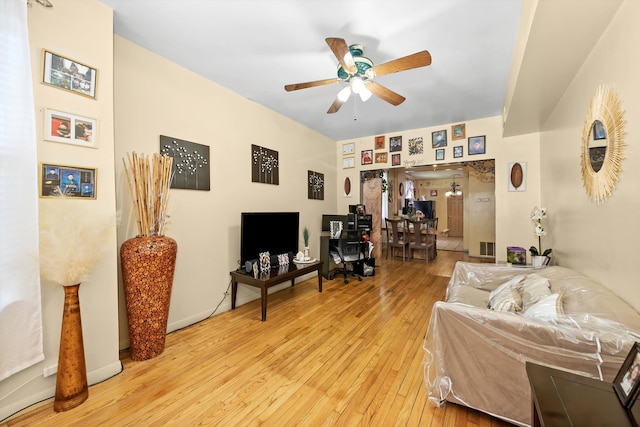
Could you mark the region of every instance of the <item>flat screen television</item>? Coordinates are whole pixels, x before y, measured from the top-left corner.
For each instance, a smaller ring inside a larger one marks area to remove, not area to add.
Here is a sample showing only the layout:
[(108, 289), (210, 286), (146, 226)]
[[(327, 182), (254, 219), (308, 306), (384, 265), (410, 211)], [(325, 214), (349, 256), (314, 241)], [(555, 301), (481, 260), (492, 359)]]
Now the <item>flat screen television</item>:
[(413, 202), (414, 209), (419, 210), (424, 214), (427, 219), (435, 219), (435, 201), (419, 201), (417, 200)]
[(246, 261), (257, 259), (259, 253), (267, 251), (272, 255), (276, 255), (290, 252), (297, 253), (299, 249), (299, 212), (243, 212), (241, 215), (241, 244), (240, 265), (244, 266)]

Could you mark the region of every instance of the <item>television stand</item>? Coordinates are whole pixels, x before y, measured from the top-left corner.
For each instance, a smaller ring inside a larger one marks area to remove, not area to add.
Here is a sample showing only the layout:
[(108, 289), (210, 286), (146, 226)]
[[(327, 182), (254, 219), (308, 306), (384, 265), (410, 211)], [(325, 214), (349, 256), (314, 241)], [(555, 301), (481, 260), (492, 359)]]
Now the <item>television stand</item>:
[(291, 286), (295, 285), (295, 278), (316, 271), (318, 276), (318, 290), (322, 293), (322, 261), (318, 261), (310, 264), (297, 264), (291, 263), (285, 268), (272, 268), (268, 274), (264, 273), (260, 273), (258, 277), (254, 277), (253, 273), (248, 273), (243, 270), (237, 270), (229, 272), (232, 278), (232, 309), (236, 309), (236, 300), (238, 283), (242, 283), (249, 286), (260, 288), (261, 294), (262, 322), (266, 320), (266, 315), (268, 288), (277, 285), (291, 279)]

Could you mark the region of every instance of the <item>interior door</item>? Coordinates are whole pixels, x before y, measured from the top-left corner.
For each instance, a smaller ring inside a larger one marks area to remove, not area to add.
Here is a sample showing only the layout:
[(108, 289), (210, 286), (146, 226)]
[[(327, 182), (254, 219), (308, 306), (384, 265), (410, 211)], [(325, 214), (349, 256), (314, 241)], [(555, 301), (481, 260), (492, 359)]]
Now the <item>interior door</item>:
[(447, 227), (449, 230), (448, 235), (452, 237), (463, 237), (463, 211), (464, 213), (463, 204), (463, 196), (451, 196), (447, 198)]

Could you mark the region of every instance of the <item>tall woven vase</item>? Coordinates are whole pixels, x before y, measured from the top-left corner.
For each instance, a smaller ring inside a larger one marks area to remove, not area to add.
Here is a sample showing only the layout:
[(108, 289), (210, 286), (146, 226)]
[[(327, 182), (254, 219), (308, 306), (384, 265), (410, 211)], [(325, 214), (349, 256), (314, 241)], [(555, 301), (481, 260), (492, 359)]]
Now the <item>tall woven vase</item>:
[(88, 393), (87, 374), (83, 342), (79, 297), (78, 293), (80, 284), (69, 286), (64, 286), (64, 302), (56, 384), (54, 403), (54, 411), (61, 412), (74, 408), (88, 399)]
[(139, 236), (128, 240), (122, 244), (120, 253), (130, 341), (130, 356), (132, 360), (140, 361), (153, 358), (164, 352), (171, 295), (177, 251), (177, 244), (174, 239), (164, 236)]

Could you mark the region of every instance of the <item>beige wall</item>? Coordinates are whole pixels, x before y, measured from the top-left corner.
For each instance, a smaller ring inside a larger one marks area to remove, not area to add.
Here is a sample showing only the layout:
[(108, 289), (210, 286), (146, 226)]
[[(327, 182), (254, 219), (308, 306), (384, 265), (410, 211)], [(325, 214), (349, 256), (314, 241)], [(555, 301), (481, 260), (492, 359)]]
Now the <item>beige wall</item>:
[[(637, 54), (637, 42), (640, 38), (640, 2), (630, 0), (624, 2), (573, 80), (544, 126), (544, 131), (541, 135), (541, 163), (542, 201), (548, 210), (549, 235), (544, 239), (554, 250), (554, 256), (559, 264), (574, 268), (602, 281), (636, 308), (640, 310), (640, 294), (637, 289), (636, 249), (635, 244), (640, 236), (640, 224), (637, 220), (637, 214), (640, 210), (640, 159), (637, 145), (640, 135), (640, 82), (637, 77), (640, 73), (640, 60)], [(600, 206), (589, 200), (582, 184), (580, 169), (580, 155), (581, 133), (590, 100), (598, 85), (610, 84), (619, 95), (625, 112), (628, 145), (620, 179), (610, 198)]]
[[(496, 261), (506, 261), (507, 246), (520, 246), (528, 250), (531, 245), (538, 245), (537, 239), (534, 234), (530, 218), (530, 214), (535, 205), (540, 207), (540, 179), (539, 168), (540, 162), (539, 133), (502, 139), (499, 157), (496, 161), (496, 182), (495, 186), (496, 196)], [(509, 164), (514, 162), (520, 162), (526, 165), (525, 178), (526, 176), (525, 191), (508, 191), (508, 186), (510, 173)], [(530, 254), (528, 253), (528, 262), (530, 262)], [(546, 239), (543, 244), (548, 243)]]
[[(310, 255), (318, 257), (322, 213), (334, 213), (336, 197), (335, 142), (304, 126), (240, 96), (116, 35), (115, 40), (115, 138), (116, 200), (122, 219), (118, 234), (118, 245), (137, 234), (132, 206), (121, 159), (132, 151), (148, 154), (159, 151), (159, 136), (164, 135), (210, 146), (211, 192), (179, 189), (171, 190), (169, 206), (170, 223), (165, 234), (177, 240), (178, 252), (169, 319), (169, 330), (180, 328), (207, 317), (222, 300), (218, 313), (230, 309), (230, 297), (223, 298), (229, 286), (229, 271), (237, 269), (240, 252), (240, 220), (242, 211), (300, 211), (300, 232), (306, 224), (310, 230)], [(251, 143), (279, 152), (280, 185), (251, 183)], [(323, 173), (325, 178), (325, 199), (321, 201), (307, 199), (307, 170)], [(258, 298), (260, 290), (240, 285), (237, 304)], [(129, 346), (124, 305), (120, 302), (120, 329), (121, 347)], [(300, 234), (300, 249), (304, 245)]]
[[(360, 171), (379, 169), (389, 169), (394, 180), (394, 206), (398, 206), (398, 195), (396, 191), (401, 180), (412, 179), (407, 175), (400, 176), (392, 172), (396, 169), (437, 164), (443, 164), (490, 159), (503, 160), (501, 149), (504, 143), (502, 136), (502, 120), (499, 116), (465, 122), (466, 128), (466, 137), (486, 135), (486, 154), (468, 156), (467, 139), (451, 141), (451, 126), (458, 123), (450, 123), (432, 127), (409, 130), (385, 134), (385, 150), (374, 150), (374, 141), (376, 135), (350, 140), (339, 141), (336, 148), (338, 198), (337, 203), (338, 213), (347, 212), (349, 204), (359, 203), (360, 197), (358, 182)], [(485, 185), (477, 186), (469, 191), (464, 192), (465, 216), (465, 230), (464, 245), (469, 251), (470, 255), (479, 255), (480, 241), (495, 242), (496, 230), (493, 218), (493, 208), (498, 198), (505, 197), (507, 181), (504, 177), (504, 188), (496, 188), (495, 194)], [(402, 136), (401, 166), (391, 167), (391, 152), (388, 153), (387, 163), (375, 163), (371, 165), (361, 165), (360, 156), (362, 150), (372, 150), (376, 153), (389, 151), (389, 137)], [(431, 139), (432, 132), (443, 130), (447, 130), (448, 141), (444, 160), (435, 161), (435, 150), (432, 146)], [(342, 150), (343, 144), (352, 142), (355, 146), (355, 168), (342, 169), (343, 157)], [(423, 136), (424, 151), (422, 155), (408, 155), (408, 139)], [(350, 197), (345, 197), (342, 187), (346, 175), (354, 182), (353, 193)], [(453, 146), (463, 145), (463, 158), (453, 158)], [(506, 261), (506, 245), (503, 257)], [(462, 185), (467, 185), (465, 176)], [(487, 211), (486, 207), (491, 207), (491, 211)], [(518, 161), (528, 161), (522, 158)]]
[(481, 180), (470, 171), (468, 182), (467, 191), (463, 193), (464, 203), (464, 248), (468, 249), (469, 255), (478, 256), (481, 254), (480, 247), (482, 242), (495, 243), (496, 232), (495, 209), (495, 183)]
[[(38, 161), (42, 162), (93, 168), (97, 168), (97, 200), (67, 200), (39, 199), (40, 216), (46, 215), (53, 205), (65, 204), (68, 208), (84, 211), (88, 222), (112, 213), (114, 227), (110, 236), (98, 244), (105, 254), (81, 285), (79, 293), (88, 379), (90, 384), (101, 381), (120, 371), (121, 367), (119, 360), (117, 299), (118, 295), (115, 220), (115, 201), (113, 163), (113, 60), (112, 11), (96, 1), (55, 1), (55, 8), (47, 9), (35, 4), (28, 9), (28, 18), (36, 119)], [(45, 360), (0, 382), (0, 419), (35, 402), (54, 396), (56, 376), (43, 377), (43, 368), (57, 364), (64, 295), (63, 290), (58, 286), (42, 284), (42, 313)], [(42, 84), (41, 61), (43, 48), (98, 69), (98, 86), (96, 100)], [(97, 119), (99, 128), (97, 149), (45, 141), (43, 139), (44, 107)]]

